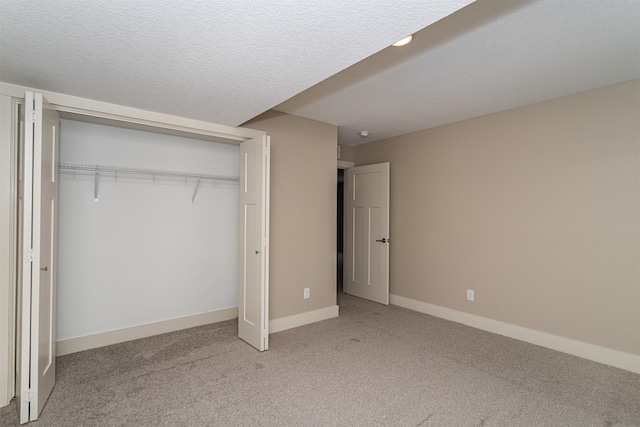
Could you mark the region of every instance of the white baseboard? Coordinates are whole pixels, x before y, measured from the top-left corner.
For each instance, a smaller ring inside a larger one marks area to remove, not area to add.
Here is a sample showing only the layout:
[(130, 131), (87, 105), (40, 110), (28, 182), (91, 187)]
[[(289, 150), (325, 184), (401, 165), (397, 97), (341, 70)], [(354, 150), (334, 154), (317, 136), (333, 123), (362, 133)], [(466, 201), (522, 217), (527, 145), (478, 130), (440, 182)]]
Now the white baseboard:
[(562, 352), (636, 373), (640, 373), (640, 356), (630, 354), (542, 332), (490, 319), (419, 301), (395, 295), (390, 295), (390, 303), (402, 307), (476, 328)]
[(56, 354), (59, 356), (118, 343), (189, 328), (233, 319), (238, 317), (238, 307), (223, 309), (210, 312), (187, 316), (150, 323), (84, 336), (61, 340), (56, 342)]
[[(238, 307), (226, 309), (156, 322), (74, 338), (57, 341), (56, 346), (56, 352), (59, 356), (114, 344), (161, 334), (217, 322), (238, 318)], [(325, 308), (288, 317), (273, 320), (269, 321), (269, 333), (274, 333), (328, 319), (337, 317), (340, 308), (336, 305)]]
[(335, 305), (321, 309), (272, 320), (269, 323), (269, 333), (274, 333), (301, 326), (332, 318), (338, 317), (339, 313), (339, 306)]

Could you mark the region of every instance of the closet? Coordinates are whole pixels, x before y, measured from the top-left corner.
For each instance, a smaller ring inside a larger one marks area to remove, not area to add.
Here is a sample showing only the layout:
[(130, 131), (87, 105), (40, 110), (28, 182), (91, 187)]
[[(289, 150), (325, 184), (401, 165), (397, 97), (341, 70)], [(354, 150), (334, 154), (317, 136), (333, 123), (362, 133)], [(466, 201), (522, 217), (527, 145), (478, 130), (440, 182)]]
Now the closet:
[(269, 138), (261, 131), (227, 127), (54, 93), (33, 93), (27, 88), (0, 83), (0, 142), (3, 152), (11, 155), (0, 160), (9, 173), (1, 176), (0, 186), (3, 205), (0, 227), (9, 237), (0, 249), (16, 256), (2, 260), (1, 268), (8, 279), (0, 288), (7, 301), (0, 305), (0, 317), (18, 321), (0, 325), (0, 345), (17, 349), (13, 360), (9, 351), (0, 355), (0, 397), (10, 401), (14, 388), (22, 422), (36, 420), (52, 387), (57, 343), (80, 339), (80, 348), (68, 348), (69, 352), (215, 321), (209, 314), (223, 312), (223, 317), (238, 317), (239, 336), (260, 351), (268, 349), (269, 171)]
[(238, 307), (238, 210), (239, 146), (90, 123), (61, 119), (60, 125), (59, 214), (58, 249), (58, 341), (170, 319)]

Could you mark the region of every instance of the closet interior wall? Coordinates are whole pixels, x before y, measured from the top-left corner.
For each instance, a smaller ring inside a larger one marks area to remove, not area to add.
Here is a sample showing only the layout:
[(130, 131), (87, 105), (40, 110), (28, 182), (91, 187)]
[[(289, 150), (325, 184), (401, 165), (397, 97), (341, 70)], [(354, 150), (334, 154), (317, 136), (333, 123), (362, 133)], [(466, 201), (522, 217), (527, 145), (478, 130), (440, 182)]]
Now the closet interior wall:
[[(95, 175), (60, 173), (58, 296), (58, 341), (145, 324), (237, 307), (237, 273), (238, 183), (204, 181), (197, 185), (195, 179), (157, 179), (153, 177), (99, 176), (97, 190)], [(133, 168), (166, 170), (195, 174), (239, 176), (239, 146), (70, 120), (60, 120), (60, 162), (75, 164), (95, 164)]]

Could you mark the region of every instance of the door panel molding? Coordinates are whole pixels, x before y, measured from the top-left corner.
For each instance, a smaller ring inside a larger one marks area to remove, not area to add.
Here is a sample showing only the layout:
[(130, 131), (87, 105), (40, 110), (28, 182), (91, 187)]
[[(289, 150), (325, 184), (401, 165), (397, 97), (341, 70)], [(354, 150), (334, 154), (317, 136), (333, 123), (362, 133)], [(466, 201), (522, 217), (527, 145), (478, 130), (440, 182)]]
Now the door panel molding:
[(345, 221), (344, 248), (344, 292), (356, 296), (387, 305), (389, 304), (389, 176), (390, 163), (382, 163), (373, 165), (363, 166), (347, 169), (345, 175)]

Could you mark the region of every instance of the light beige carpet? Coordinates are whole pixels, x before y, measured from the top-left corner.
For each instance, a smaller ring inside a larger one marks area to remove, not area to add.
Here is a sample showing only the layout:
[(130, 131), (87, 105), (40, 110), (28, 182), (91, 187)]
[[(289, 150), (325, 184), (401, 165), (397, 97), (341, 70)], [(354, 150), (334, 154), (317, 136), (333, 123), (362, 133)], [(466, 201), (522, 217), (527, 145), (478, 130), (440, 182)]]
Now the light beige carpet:
[[(587, 426), (640, 425), (640, 376), (631, 373), (397, 307), (388, 307), (340, 294), (340, 317), (271, 335), (270, 350), (261, 354), (237, 338), (236, 321), (229, 321), (59, 357), (57, 384), (40, 418), (33, 426), (288, 426), (383, 426)], [(15, 404), (0, 409), (0, 425), (17, 426)]]

